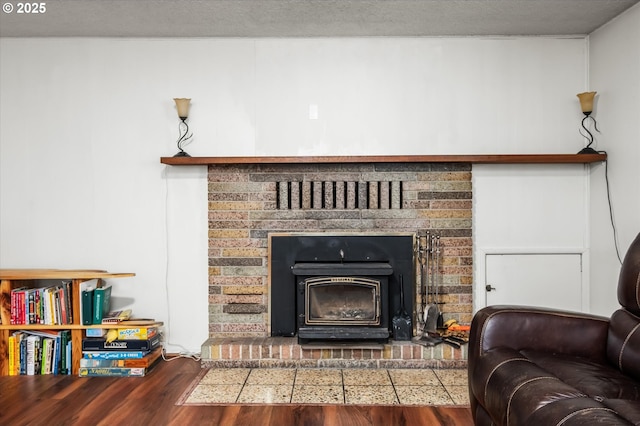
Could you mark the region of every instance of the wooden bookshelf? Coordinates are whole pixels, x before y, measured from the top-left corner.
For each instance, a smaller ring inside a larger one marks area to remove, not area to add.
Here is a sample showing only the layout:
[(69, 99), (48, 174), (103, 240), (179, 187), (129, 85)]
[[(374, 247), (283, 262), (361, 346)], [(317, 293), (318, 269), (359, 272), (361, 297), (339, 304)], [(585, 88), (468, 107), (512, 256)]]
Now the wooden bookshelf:
[[(80, 303), (79, 298), (80, 284), (85, 281), (93, 279), (99, 279), (133, 277), (135, 273), (112, 273), (102, 270), (71, 270), (49, 269), (0, 269), (0, 375), (8, 375), (8, 340), (11, 332), (17, 330), (70, 330), (72, 345), (72, 374), (77, 376), (82, 354), (82, 340), (85, 335), (85, 330), (91, 328), (122, 328), (126, 326), (114, 324), (106, 325), (82, 325), (80, 318)], [(37, 287), (40, 280), (60, 280), (71, 281), (71, 294), (73, 324), (56, 325), (28, 325), (24, 324), (10, 325), (11, 313), (11, 290), (20, 287)]]
[(404, 155), (370, 156), (290, 156), (210, 157), (161, 157), (160, 162), (168, 165), (185, 166), (189, 165), (240, 164), (328, 164), (351, 163), (460, 163), (483, 164), (546, 164), (593, 163), (607, 160), (607, 154), (507, 154), (453, 155)]

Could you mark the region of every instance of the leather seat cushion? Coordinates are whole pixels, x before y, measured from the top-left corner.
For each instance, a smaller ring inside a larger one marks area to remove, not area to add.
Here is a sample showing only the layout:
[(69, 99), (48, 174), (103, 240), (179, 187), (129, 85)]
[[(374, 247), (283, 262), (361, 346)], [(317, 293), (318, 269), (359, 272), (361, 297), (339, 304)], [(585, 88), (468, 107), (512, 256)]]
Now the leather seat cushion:
[(520, 352), (528, 359), (563, 382), (586, 394), (590, 397), (599, 401), (606, 399), (623, 399), (640, 401), (640, 383), (625, 375), (613, 366), (592, 362), (587, 359), (565, 355), (544, 353), (530, 350), (524, 350)]
[(556, 377), (519, 353), (511, 349), (503, 348), (497, 348), (484, 353), (478, 363), (478, 367), (472, 373), (471, 381), (475, 397), (486, 410), (493, 415), (498, 414), (502, 417), (493, 419), (496, 424), (516, 424), (521, 423), (542, 406), (558, 400), (566, 399), (585, 398), (585, 394), (561, 381)]
[(605, 406), (590, 398), (576, 398), (557, 401), (552, 404), (548, 404), (538, 410), (522, 424), (530, 426), (553, 426), (557, 425), (568, 426), (587, 426), (594, 425), (611, 426), (615, 425), (618, 426), (628, 424), (628, 421), (624, 417), (617, 414), (615, 410)]
[(640, 426), (640, 384), (610, 365), (597, 363), (585, 358), (527, 350), (516, 351), (508, 348), (497, 348), (486, 352), (480, 358), (470, 379), (474, 396), (487, 412), (501, 417), (492, 419), (496, 424), (561, 424), (565, 425), (574, 424), (584, 426), (585, 419), (597, 419), (604, 424), (623, 424), (627, 421)]
[(633, 401), (620, 399), (608, 399), (603, 402), (603, 406), (604, 405), (613, 410), (617, 412), (619, 415), (635, 425), (640, 425), (640, 400)]

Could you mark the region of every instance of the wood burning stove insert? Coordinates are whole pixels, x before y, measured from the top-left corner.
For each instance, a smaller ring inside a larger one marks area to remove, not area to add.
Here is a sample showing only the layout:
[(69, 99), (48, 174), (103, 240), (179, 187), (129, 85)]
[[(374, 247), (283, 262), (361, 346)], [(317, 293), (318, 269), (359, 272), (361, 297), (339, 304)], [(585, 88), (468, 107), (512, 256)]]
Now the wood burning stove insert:
[(296, 297), (298, 338), (300, 343), (308, 343), (313, 340), (373, 340), (385, 343), (389, 337), (388, 276), (393, 273), (393, 268), (387, 263), (377, 262), (359, 263), (296, 263), (292, 270), (297, 279), (297, 293)]
[(271, 334), (275, 336), (298, 336), (299, 343), (371, 341), (378, 343), (386, 342), (392, 334), (390, 317), (400, 308), (400, 284), (404, 286), (405, 306), (413, 306), (413, 279), (408, 278), (413, 276), (413, 235), (355, 235), (271, 234), (270, 238)]

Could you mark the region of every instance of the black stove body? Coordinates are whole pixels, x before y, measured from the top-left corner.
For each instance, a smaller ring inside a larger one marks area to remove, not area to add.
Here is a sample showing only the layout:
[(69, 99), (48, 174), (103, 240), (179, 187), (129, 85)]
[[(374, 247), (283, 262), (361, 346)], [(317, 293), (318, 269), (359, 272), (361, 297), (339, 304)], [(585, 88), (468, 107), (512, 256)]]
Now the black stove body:
[(414, 288), (414, 235), (362, 235), (272, 234), (270, 238), (271, 336), (297, 336), (300, 344), (320, 342), (386, 342), (392, 334), (391, 318), (400, 308), (400, 286), (402, 282), (404, 292), (405, 310), (412, 312)]

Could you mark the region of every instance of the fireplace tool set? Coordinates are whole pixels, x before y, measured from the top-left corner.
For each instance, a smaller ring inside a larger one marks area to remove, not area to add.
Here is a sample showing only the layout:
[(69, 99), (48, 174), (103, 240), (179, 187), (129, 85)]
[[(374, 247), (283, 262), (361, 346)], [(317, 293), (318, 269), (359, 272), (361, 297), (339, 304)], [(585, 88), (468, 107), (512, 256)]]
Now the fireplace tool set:
[(404, 290), (403, 275), (399, 274), (400, 304), (400, 308), (392, 318), (392, 324), (393, 336), (395, 340), (411, 340), (412, 331), (411, 320), (411, 316), (406, 312), (404, 300)]
[(441, 255), (440, 236), (429, 231), (421, 231), (418, 235), (418, 240), (417, 255), (420, 266), (421, 284), (421, 301), (420, 308), (417, 310), (418, 322), (422, 327), (422, 335), (415, 339), (416, 342), (427, 346), (434, 346), (443, 342), (438, 332), (444, 325), (443, 317), (439, 307), (438, 295), (438, 288), (440, 280), (440, 259)]
[(456, 318), (445, 322), (440, 308), (442, 304), (439, 300), (439, 287), (441, 283), (440, 263), (442, 254), (440, 236), (429, 231), (425, 231), (418, 234), (417, 258), (420, 264), (421, 284), (421, 304), (417, 310), (418, 322), (422, 327), (422, 335), (414, 338), (415, 342), (425, 346), (434, 346), (444, 342), (458, 349), (468, 341), (469, 325), (458, 325)]

